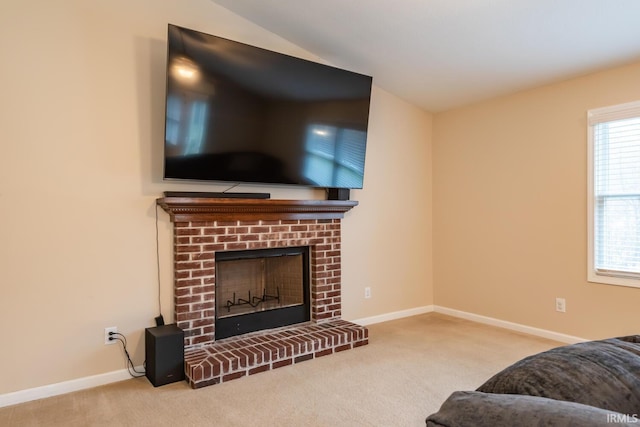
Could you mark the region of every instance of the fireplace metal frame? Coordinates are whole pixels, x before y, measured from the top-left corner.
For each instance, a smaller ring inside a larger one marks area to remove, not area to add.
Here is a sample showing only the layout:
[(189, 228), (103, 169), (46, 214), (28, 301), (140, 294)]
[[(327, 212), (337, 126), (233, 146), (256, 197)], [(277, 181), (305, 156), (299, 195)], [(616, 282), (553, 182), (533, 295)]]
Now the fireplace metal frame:
[(303, 304), (289, 307), (278, 308), (226, 317), (219, 317), (216, 309), (215, 328), (215, 340), (221, 339), (256, 331), (292, 325), (310, 321), (311, 317), (310, 278), (310, 246), (292, 246), (276, 248), (220, 252), (216, 252), (216, 263), (224, 261), (295, 255), (302, 255), (302, 270)]

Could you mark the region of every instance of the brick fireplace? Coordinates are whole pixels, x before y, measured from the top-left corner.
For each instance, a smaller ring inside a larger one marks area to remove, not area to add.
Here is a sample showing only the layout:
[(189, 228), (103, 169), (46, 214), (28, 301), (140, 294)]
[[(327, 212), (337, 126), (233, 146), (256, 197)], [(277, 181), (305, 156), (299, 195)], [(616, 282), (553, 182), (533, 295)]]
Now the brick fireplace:
[[(368, 344), (368, 332), (366, 328), (341, 319), (341, 220), (346, 212), (358, 204), (354, 201), (246, 199), (235, 199), (196, 197), (164, 197), (156, 202), (169, 214), (174, 226), (174, 287), (175, 321), (185, 333), (185, 370), (188, 382), (195, 388), (215, 384)], [(257, 250), (289, 247), (309, 247), (309, 273), (310, 321), (216, 340), (216, 254), (221, 252)]]

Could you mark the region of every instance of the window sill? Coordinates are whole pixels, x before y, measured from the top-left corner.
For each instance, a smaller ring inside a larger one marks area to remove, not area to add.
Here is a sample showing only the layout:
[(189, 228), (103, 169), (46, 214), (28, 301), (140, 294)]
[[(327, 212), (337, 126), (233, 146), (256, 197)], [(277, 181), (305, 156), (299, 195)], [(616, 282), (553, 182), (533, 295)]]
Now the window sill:
[(587, 280), (588, 282), (602, 284), (621, 286), (629, 287), (640, 288), (640, 279), (636, 279), (624, 277), (620, 277), (611, 275), (606, 275), (598, 274), (594, 272), (589, 272)]

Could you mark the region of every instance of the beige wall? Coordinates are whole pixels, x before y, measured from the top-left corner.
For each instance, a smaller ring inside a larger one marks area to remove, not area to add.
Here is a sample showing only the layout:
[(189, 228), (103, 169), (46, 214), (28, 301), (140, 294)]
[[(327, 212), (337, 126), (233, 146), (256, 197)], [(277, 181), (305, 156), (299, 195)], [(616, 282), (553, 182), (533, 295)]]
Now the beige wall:
[[(637, 333), (638, 304), (640, 289), (590, 283), (586, 282), (587, 238), (587, 171), (586, 110), (640, 99), (640, 63), (586, 76), (435, 115), (433, 139), (434, 273), (434, 298), (437, 305), (580, 337), (591, 338)], [(562, 314), (555, 311), (555, 297), (566, 298), (567, 312)]]
[[(155, 232), (155, 200), (165, 190), (219, 191), (224, 188), (209, 185), (164, 183), (160, 180), (167, 22), (177, 24), (313, 60), (313, 55), (205, 0), (39, 0), (4, 0), (0, 8), (0, 52), (2, 56), (0, 118), (0, 321), (3, 346), (0, 352), (0, 394), (125, 369), (121, 348), (103, 345), (103, 328), (116, 325), (127, 337), (134, 364), (143, 364), (143, 328), (151, 326), (158, 311)], [(365, 189), (352, 191), (352, 198), (362, 203), (343, 220), (344, 317), (353, 320), (432, 304), (430, 197), (431, 115), (374, 87)], [(163, 211), (159, 213), (161, 300), (166, 321), (172, 320), (171, 224)], [(323, 192), (285, 187), (246, 187), (237, 191), (270, 191), (275, 198), (323, 198)], [(372, 286), (374, 298), (364, 301), (363, 286)], [(411, 254), (408, 260), (398, 246)]]
[[(378, 88), (373, 94), (369, 130), (373, 137), (368, 139), (367, 160), (365, 167), (365, 190), (352, 191), (352, 198), (360, 202), (359, 206), (348, 214), (343, 224), (343, 284), (343, 316), (348, 319), (359, 319), (433, 304), (431, 213), (431, 172), (431, 115)], [(363, 300), (365, 285), (372, 288), (372, 299)]]

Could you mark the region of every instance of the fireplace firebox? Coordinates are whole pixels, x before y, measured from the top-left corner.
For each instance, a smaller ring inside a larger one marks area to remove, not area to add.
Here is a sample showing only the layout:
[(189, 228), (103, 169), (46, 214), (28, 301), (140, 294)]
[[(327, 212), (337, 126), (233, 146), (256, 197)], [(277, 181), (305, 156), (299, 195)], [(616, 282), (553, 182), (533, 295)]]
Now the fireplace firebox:
[(216, 304), (215, 336), (216, 340), (255, 331), (302, 323), (310, 320), (309, 277), (309, 247), (285, 247), (281, 248), (218, 252), (215, 260), (216, 277), (215, 282)]

